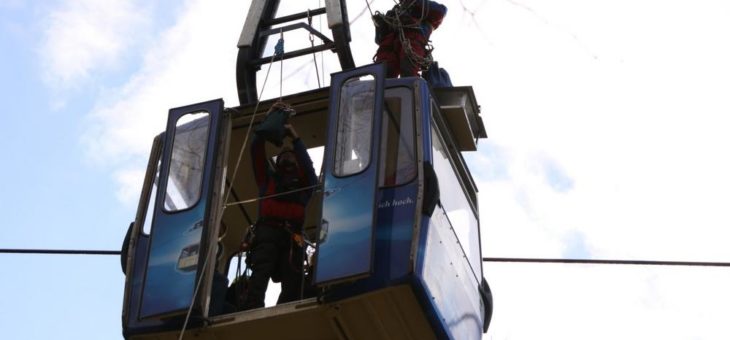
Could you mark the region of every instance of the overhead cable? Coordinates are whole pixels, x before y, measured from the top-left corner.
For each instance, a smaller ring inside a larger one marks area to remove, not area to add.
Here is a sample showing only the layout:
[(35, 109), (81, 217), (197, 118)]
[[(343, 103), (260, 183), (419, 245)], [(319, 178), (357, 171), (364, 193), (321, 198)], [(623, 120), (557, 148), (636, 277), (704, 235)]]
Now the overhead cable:
[[(715, 267), (730, 267), (730, 262), (687, 261), (662, 261), (640, 260), (593, 259), (570, 259), (548, 258), (519, 258), (497, 257), (485, 257), (481, 260), (485, 262), (534, 263), (575, 264), (598, 264), (603, 265), (607, 264), (620, 265), (643, 265), (666, 266), (692, 266)], [(6, 248), (0, 248), (0, 254), (39, 254), (62, 255), (121, 255), (121, 251), (113, 250), (90, 250), (68, 249), (28, 249)], [(240, 203), (235, 201), (233, 204)]]
[(524, 263), (545, 263), (568, 264), (603, 264), (626, 265), (647, 265), (670, 266), (703, 266), (726, 267), (730, 267), (730, 263), (726, 262), (714, 262), (692, 261), (658, 261), (636, 260), (624, 260), (602, 259), (566, 259), (534, 258), (516, 258), (494, 257), (485, 257), (481, 260), (485, 262), (501, 262)]
[(0, 253), (15, 254), (53, 254), (76, 255), (120, 255), (122, 251), (110, 250), (74, 250), (52, 249), (0, 249)]

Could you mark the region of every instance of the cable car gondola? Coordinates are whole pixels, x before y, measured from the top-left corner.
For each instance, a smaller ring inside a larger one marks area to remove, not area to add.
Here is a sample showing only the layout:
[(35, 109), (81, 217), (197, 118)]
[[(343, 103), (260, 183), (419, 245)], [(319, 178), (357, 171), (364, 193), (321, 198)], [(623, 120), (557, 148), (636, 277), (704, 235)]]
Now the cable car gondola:
[[(166, 130), (154, 139), (137, 214), (125, 243), (126, 277), (122, 322), (125, 339), (479, 339), (488, 328), (492, 307), (491, 292), (482, 272), (477, 189), (460, 152), (476, 150), (477, 139), (487, 137), (471, 87), (432, 88), (420, 77), (386, 79), (384, 65), (374, 64), (356, 67), (350, 63), (345, 1), (326, 1), (326, 8), (287, 17), (291, 20), (325, 12), (335, 39), (325, 46), (339, 53), (343, 71), (331, 74), (331, 86), (260, 102), (255, 97), (255, 72), (264, 51), (260, 40), (271, 34), (271, 25), (284, 23), (283, 18), (273, 18), (279, 1), (253, 1), (239, 44), (238, 70), (240, 106), (226, 108), (221, 99), (170, 109)], [(252, 176), (249, 152), (251, 131), (261, 124), (270, 107), (281, 100), (290, 105), (298, 114), (289, 118), (308, 147), (324, 149), (319, 183), (307, 207), (303, 233), (312, 247), (311, 267), (303, 274), (316, 291), (316, 296), (265, 308), (238, 311), (225, 296), (236, 287), (228, 270), (240, 257), (240, 244), (256, 217), (258, 190)], [(148, 234), (142, 229), (146, 222), (151, 226)]]

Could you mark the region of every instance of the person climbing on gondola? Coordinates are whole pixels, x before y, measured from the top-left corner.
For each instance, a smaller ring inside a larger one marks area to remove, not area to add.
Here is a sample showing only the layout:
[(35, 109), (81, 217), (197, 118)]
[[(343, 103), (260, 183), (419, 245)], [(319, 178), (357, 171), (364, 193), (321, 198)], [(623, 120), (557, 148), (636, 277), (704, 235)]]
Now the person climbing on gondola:
[(374, 58), (374, 62), (384, 62), (387, 66), (387, 77), (392, 78), (397, 77), (418, 76), (420, 70), (427, 70), (431, 63), (431, 47), (429, 43), (430, 34), (440, 26), (448, 10), (445, 6), (434, 1), (422, 0), (402, 0), (384, 15), (378, 11), (373, 17), (376, 33), (375, 42), (379, 46)]
[[(317, 180), (312, 161), (303, 142), (299, 137), (294, 127), (283, 119), (273, 125), (284, 123), (281, 135), (291, 138), (292, 148), (283, 147), (276, 158), (274, 170), (269, 166), (266, 158), (265, 145), (267, 140), (277, 145), (282, 145), (282, 139), (274, 139), (261, 128), (254, 135), (251, 147), (253, 170), (260, 197), (257, 222), (255, 228), (253, 241), (251, 246), (250, 261), (252, 271), (243, 310), (264, 307), (264, 299), (270, 277), (276, 282), (281, 282), (281, 291), (277, 304), (293, 301), (301, 298), (302, 281), (303, 247), (297, 240), (301, 240), (301, 232), (305, 214), (305, 208), (311, 196)], [(292, 109), (282, 103), (277, 103), (268, 111), (272, 121), (276, 121), (276, 115)], [(280, 125), (273, 130), (282, 129)]]

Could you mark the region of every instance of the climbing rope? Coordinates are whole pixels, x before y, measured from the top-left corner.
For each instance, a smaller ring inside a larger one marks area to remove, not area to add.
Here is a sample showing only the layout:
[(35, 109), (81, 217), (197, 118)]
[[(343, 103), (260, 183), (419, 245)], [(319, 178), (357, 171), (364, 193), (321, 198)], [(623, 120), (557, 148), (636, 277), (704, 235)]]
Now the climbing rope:
[(371, 17), (375, 16), (374, 15), (372, 10), (370, 6), (370, 1), (366, 0), (365, 1), (366, 5), (368, 10), (369, 10)]
[[(241, 162), (243, 153), (246, 148), (255, 117), (256, 117), (263, 93), (273, 64), (278, 56), (280, 63), (280, 93), (278, 105), (285, 105), (285, 109), (290, 109), (292, 108), (282, 102), (283, 94), (283, 74), (284, 52), (284, 46), (283, 27), (280, 31), (280, 37), (275, 46), (265, 78), (249, 123), (244, 140), (238, 155), (232, 178), (235, 179)], [(310, 186), (273, 195), (238, 202), (226, 203), (223, 208), (223, 211), (229, 206), (247, 203), (274, 197), (312, 189), (320, 187), (320, 184)], [(186, 314), (185, 320), (178, 339), (182, 340), (185, 331), (202, 282), (203, 275), (201, 275), (197, 282), (190, 306)], [(236, 276), (245, 275), (248, 269), (248, 265), (241, 274), (241, 259), (239, 254), (239, 261)], [(227, 202), (233, 189), (233, 183), (231, 183), (222, 202)], [(316, 54), (313, 54), (317, 77), (319, 86), (321, 87), (318, 67), (316, 63)], [(203, 272), (207, 268), (208, 260), (210, 256), (206, 256), (203, 266)], [(216, 223), (220, 224), (222, 219), (223, 213), (221, 212)], [(310, 12), (308, 10), (308, 20), (311, 27), (312, 21)], [(310, 41), (313, 47), (313, 37), (310, 32)]]
[[(319, 75), (319, 72), (316, 57), (316, 53), (313, 53), (313, 58), (315, 69), (315, 73), (317, 77), (318, 87), (320, 88), (322, 87)], [(312, 25), (312, 19), (311, 14), (309, 8), (307, 11), (308, 23), (311, 28)], [(309, 37), (310, 43), (312, 48), (314, 48), (314, 38), (312, 33), (310, 31)]]
[[(282, 55), (282, 64), (283, 62), (283, 31), (281, 37), (275, 48), (275, 53), (272, 55), (262, 87), (258, 97), (256, 105), (251, 115), (251, 119), (248, 125), (244, 141), (238, 156), (234, 169), (232, 178), (236, 178), (236, 174), (237, 174), (245, 147), (249, 138), (253, 123), (255, 117), (270, 73), (271, 67), (278, 55)], [(199, 290), (204, 275), (200, 275), (192, 299), (190, 306), (186, 314), (185, 320), (179, 336), (179, 340), (182, 340)], [(226, 192), (223, 202), (227, 202), (233, 187), (233, 182), (231, 184)], [(222, 220), (223, 212), (221, 212), (217, 218), (216, 225), (220, 224)], [(206, 270), (209, 256), (206, 256), (202, 269), (204, 271)], [(224, 205), (223, 210), (224, 212), (227, 205)]]
[[(322, 66), (322, 78), (323, 86), (326, 86), (325, 70), (324, 55), (324, 51), (320, 51), (320, 62)], [(319, 32), (322, 32), (322, 16), (320, 15), (318, 19), (319, 19)], [(321, 1), (323, 0), (319, 0), (318, 5), (318, 9), (322, 7)]]
[[(202, 281), (202, 278), (206, 275), (200, 275), (200, 276), (196, 285), (192, 300), (190, 304), (190, 306), (187, 312), (178, 340), (182, 340), (187, 325), (194, 305), (195, 299), (199, 291), (200, 286)], [(202, 271), (204, 272), (206, 267), (207, 267), (208, 259), (211, 256), (206, 256), (204, 262)]]
[[(259, 94), (255, 108), (251, 115), (251, 119), (249, 122), (244, 141), (239, 153), (234, 169), (233, 174), (231, 178), (235, 179), (241, 162), (243, 153), (247, 144), (250, 134), (250, 132), (253, 126), (253, 122), (257, 114), (260, 101), (268, 79), (270, 72), (272, 66), (276, 56), (274, 53), (271, 58), (264, 81), (262, 85), (262, 88)], [(230, 185), (223, 202), (228, 202), (228, 198), (233, 188), (233, 183), (232, 181)], [(282, 43), (282, 50), (283, 48), (283, 41)]]
[(284, 48), (283, 27), (280, 31), (280, 37), (275, 47), (274, 57), (280, 56), (280, 92), (279, 101), (280, 103), (283, 96), (283, 74), (284, 52)]
[(225, 205), (226, 207), (230, 206), (239, 205), (243, 204), (256, 202), (262, 200), (279, 197), (279, 196), (283, 196), (312, 189), (321, 187), (321, 184), (315, 184), (309, 186), (303, 187), (280, 193), (263, 196), (235, 202), (228, 203)]
[(424, 6), (421, 6), (421, 10), (420, 17), (412, 23), (408, 24), (404, 24), (400, 18), (404, 16), (410, 16), (409, 9), (415, 4), (415, 0), (404, 4), (400, 3), (396, 3), (392, 10), (393, 16), (384, 15), (377, 11), (374, 16), (378, 16), (384, 23), (395, 30), (402, 47), (410, 63), (424, 71), (428, 70), (433, 61), (432, 55), (433, 47), (429, 40), (424, 44), (425, 56), (421, 56), (415, 53), (410, 41), (405, 34), (405, 29), (420, 30), (420, 26), (426, 16), (428, 3)]

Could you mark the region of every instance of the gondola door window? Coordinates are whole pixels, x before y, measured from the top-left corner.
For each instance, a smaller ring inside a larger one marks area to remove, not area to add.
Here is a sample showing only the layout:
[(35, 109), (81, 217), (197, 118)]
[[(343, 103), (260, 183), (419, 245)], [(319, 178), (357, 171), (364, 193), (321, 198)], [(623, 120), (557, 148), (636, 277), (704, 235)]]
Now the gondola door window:
[(349, 80), (343, 85), (340, 100), (340, 113), (337, 129), (337, 137), (334, 174), (338, 176), (348, 176), (362, 172), (370, 164), (370, 151), (373, 121), (375, 83), (371, 80), (360, 78), (354, 78)]
[(164, 205), (165, 211), (172, 212), (188, 209), (194, 205), (200, 198), (202, 178), (209, 126), (209, 118), (207, 112), (188, 113), (177, 120), (172, 152), (172, 156), (168, 178)]

